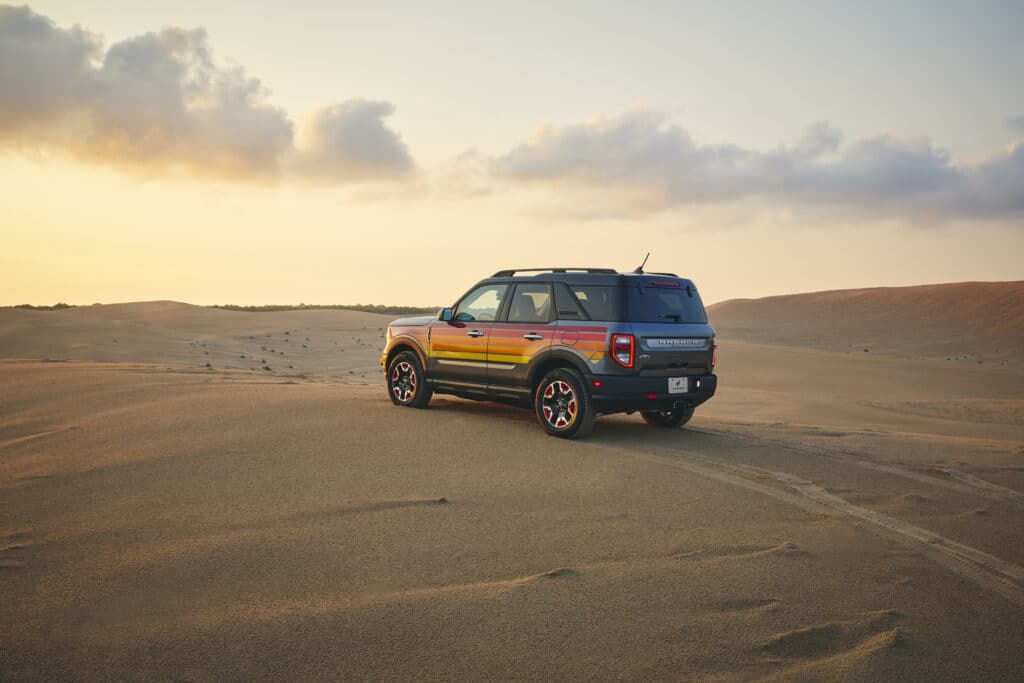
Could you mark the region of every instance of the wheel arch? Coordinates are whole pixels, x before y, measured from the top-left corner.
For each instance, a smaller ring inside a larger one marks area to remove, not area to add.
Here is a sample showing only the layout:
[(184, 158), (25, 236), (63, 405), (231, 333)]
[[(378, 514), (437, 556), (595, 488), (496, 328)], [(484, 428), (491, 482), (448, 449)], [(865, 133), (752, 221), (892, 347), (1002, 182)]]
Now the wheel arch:
[(411, 337), (401, 336), (392, 340), (391, 346), (387, 352), (385, 366), (385, 371), (395, 356), (404, 351), (411, 351), (416, 355), (420, 362), (421, 366), (425, 372), (427, 367), (426, 356), (419, 344)]
[(577, 371), (585, 378), (592, 374), (584, 361), (578, 356), (570, 351), (562, 349), (553, 349), (537, 355), (531, 363), (528, 372), (528, 384), (532, 394), (543, 376), (552, 370), (560, 367), (573, 369)]

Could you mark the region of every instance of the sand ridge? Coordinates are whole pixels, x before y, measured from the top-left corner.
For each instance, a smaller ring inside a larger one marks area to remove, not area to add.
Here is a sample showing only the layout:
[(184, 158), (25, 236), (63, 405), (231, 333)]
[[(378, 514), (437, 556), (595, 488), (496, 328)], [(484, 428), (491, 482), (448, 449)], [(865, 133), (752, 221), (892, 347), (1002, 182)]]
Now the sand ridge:
[(708, 306), (709, 319), (719, 335), (761, 343), (790, 345), (854, 353), (879, 353), (909, 358), (937, 358), (959, 363), (989, 363), (1020, 366), (1024, 363), (1024, 282), (972, 282), (948, 284), (827, 291), (752, 299), (735, 299)]

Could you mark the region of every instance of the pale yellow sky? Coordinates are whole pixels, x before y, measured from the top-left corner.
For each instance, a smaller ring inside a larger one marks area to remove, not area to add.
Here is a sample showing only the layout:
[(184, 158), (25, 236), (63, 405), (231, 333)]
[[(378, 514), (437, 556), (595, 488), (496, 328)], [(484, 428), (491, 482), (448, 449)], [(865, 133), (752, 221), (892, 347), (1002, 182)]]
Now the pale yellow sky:
[[(695, 279), (707, 302), (798, 291), (950, 281), (1024, 279), (1024, 101), (1005, 62), (1024, 56), (1016, 36), (1022, 12), (993, 1), (966, 18), (956, 6), (936, 6), (924, 36), (911, 11), (883, 12), (882, 5), (805, 21), (798, 5), (783, 4), (770, 16), (751, 4), (590, 4), (552, 11), (543, 30), (531, 34), (540, 5), (482, 13), (467, 5), (446, 4), (431, 18), (410, 5), (404, 22), (399, 4), (376, 13), (313, 2), (295, 5), (287, 20), (230, 22), (230, 5), (185, 2), (178, 8), (92, 2), (43, 2), (26, 11), (0, 5), (0, 59), (17, 67), (0, 73), (0, 240), (0, 305), (173, 299), (203, 304), (320, 303), (446, 304), (494, 270), (515, 266), (590, 265), (631, 269), (651, 250), (650, 270), (670, 270)], [(960, 62), (946, 65), (944, 44), (960, 39)], [(69, 47), (92, 46), (92, 59), (68, 62)], [(238, 77), (236, 66), (271, 90), (261, 95)], [(766, 44), (765, 22), (793, 33)], [(858, 58), (866, 44), (876, 50), (867, 67)], [(76, 21), (104, 41), (71, 31)], [(208, 31), (152, 33), (171, 26)], [(673, 37), (665, 22), (691, 27)], [(615, 43), (622, 20), (633, 30)], [(45, 41), (30, 26), (49, 26)], [(338, 42), (322, 29), (334, 21)], [(558, 27), (583, 26), (560, 37)]]
[(978, 279), (980, 263), (991, 280), (1020, 278), (1021, 230), (990, 224), (909, 227), (900, 221), (831, 220), (827, 226), (786, 211), (761, 209), (752, 222), (744, 208), (707, 207), (642, 217), (592, 221), (550, 217), (524, 210), (542, 204), (539, 191), (514, 190), (480, 198), (456, 200), (422, 191), (363, 200), (329, 187), (257, 186), (227, 182), (128, 178), (115, 171), (66, 162), (5, 160), (0, 166), (11, 190), (4, 203), (3, 251), (0, 255), (2, 304), (67, 302), (82, 304), (135, 300), (174, 299), (197, 303), (379, 303), (427, 305), (448, 304), (478, 279), (510, 265), (595, 265), (630, 269), (650, 250), (649, 270), (670, 270), (692, 277), (709, 301), (820, 289)]

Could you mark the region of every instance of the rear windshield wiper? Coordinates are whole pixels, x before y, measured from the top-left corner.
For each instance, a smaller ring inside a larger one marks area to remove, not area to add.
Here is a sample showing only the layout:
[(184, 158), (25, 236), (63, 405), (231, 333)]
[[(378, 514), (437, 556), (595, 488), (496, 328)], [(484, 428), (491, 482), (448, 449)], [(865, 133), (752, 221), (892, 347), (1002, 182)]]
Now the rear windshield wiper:
[(657, 317), (661, 318), (665, 318), (670, 319), (676, 322), (681, 322), (682, 318), (681, 314), (661, 314)]

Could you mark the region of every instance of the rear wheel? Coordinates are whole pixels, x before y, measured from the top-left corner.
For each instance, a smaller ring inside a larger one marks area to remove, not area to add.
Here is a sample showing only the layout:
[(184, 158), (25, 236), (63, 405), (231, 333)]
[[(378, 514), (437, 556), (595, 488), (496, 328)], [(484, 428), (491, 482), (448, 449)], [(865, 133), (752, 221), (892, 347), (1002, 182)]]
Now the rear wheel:
[(388, 366), (387, 375), (387, 387), (389, 397), (395, 405), (407, 407), (422, 408), (426, 407), (432, 395), (433, 391), (426, 381), (425, 374), (417, 356), (413, 352), (404, 351), (394, 356)]
[(546, 374), (541, 380), (537, 387), (534, 399), (535, 414), (540, 424), (549, 434), (563, 438), (581, 438), (591, 431), (596, 416), (589, 393), (580, 374), (574, 370), (566, 368), (558, 368)]
[(668, 410), (651, 411), (647, 410), (641, 411), (642, 417), (647, 424), (669, 428), (677, 428), (683, 426), (692, 418), (695, 409), (694, 406), (682, 406)]

